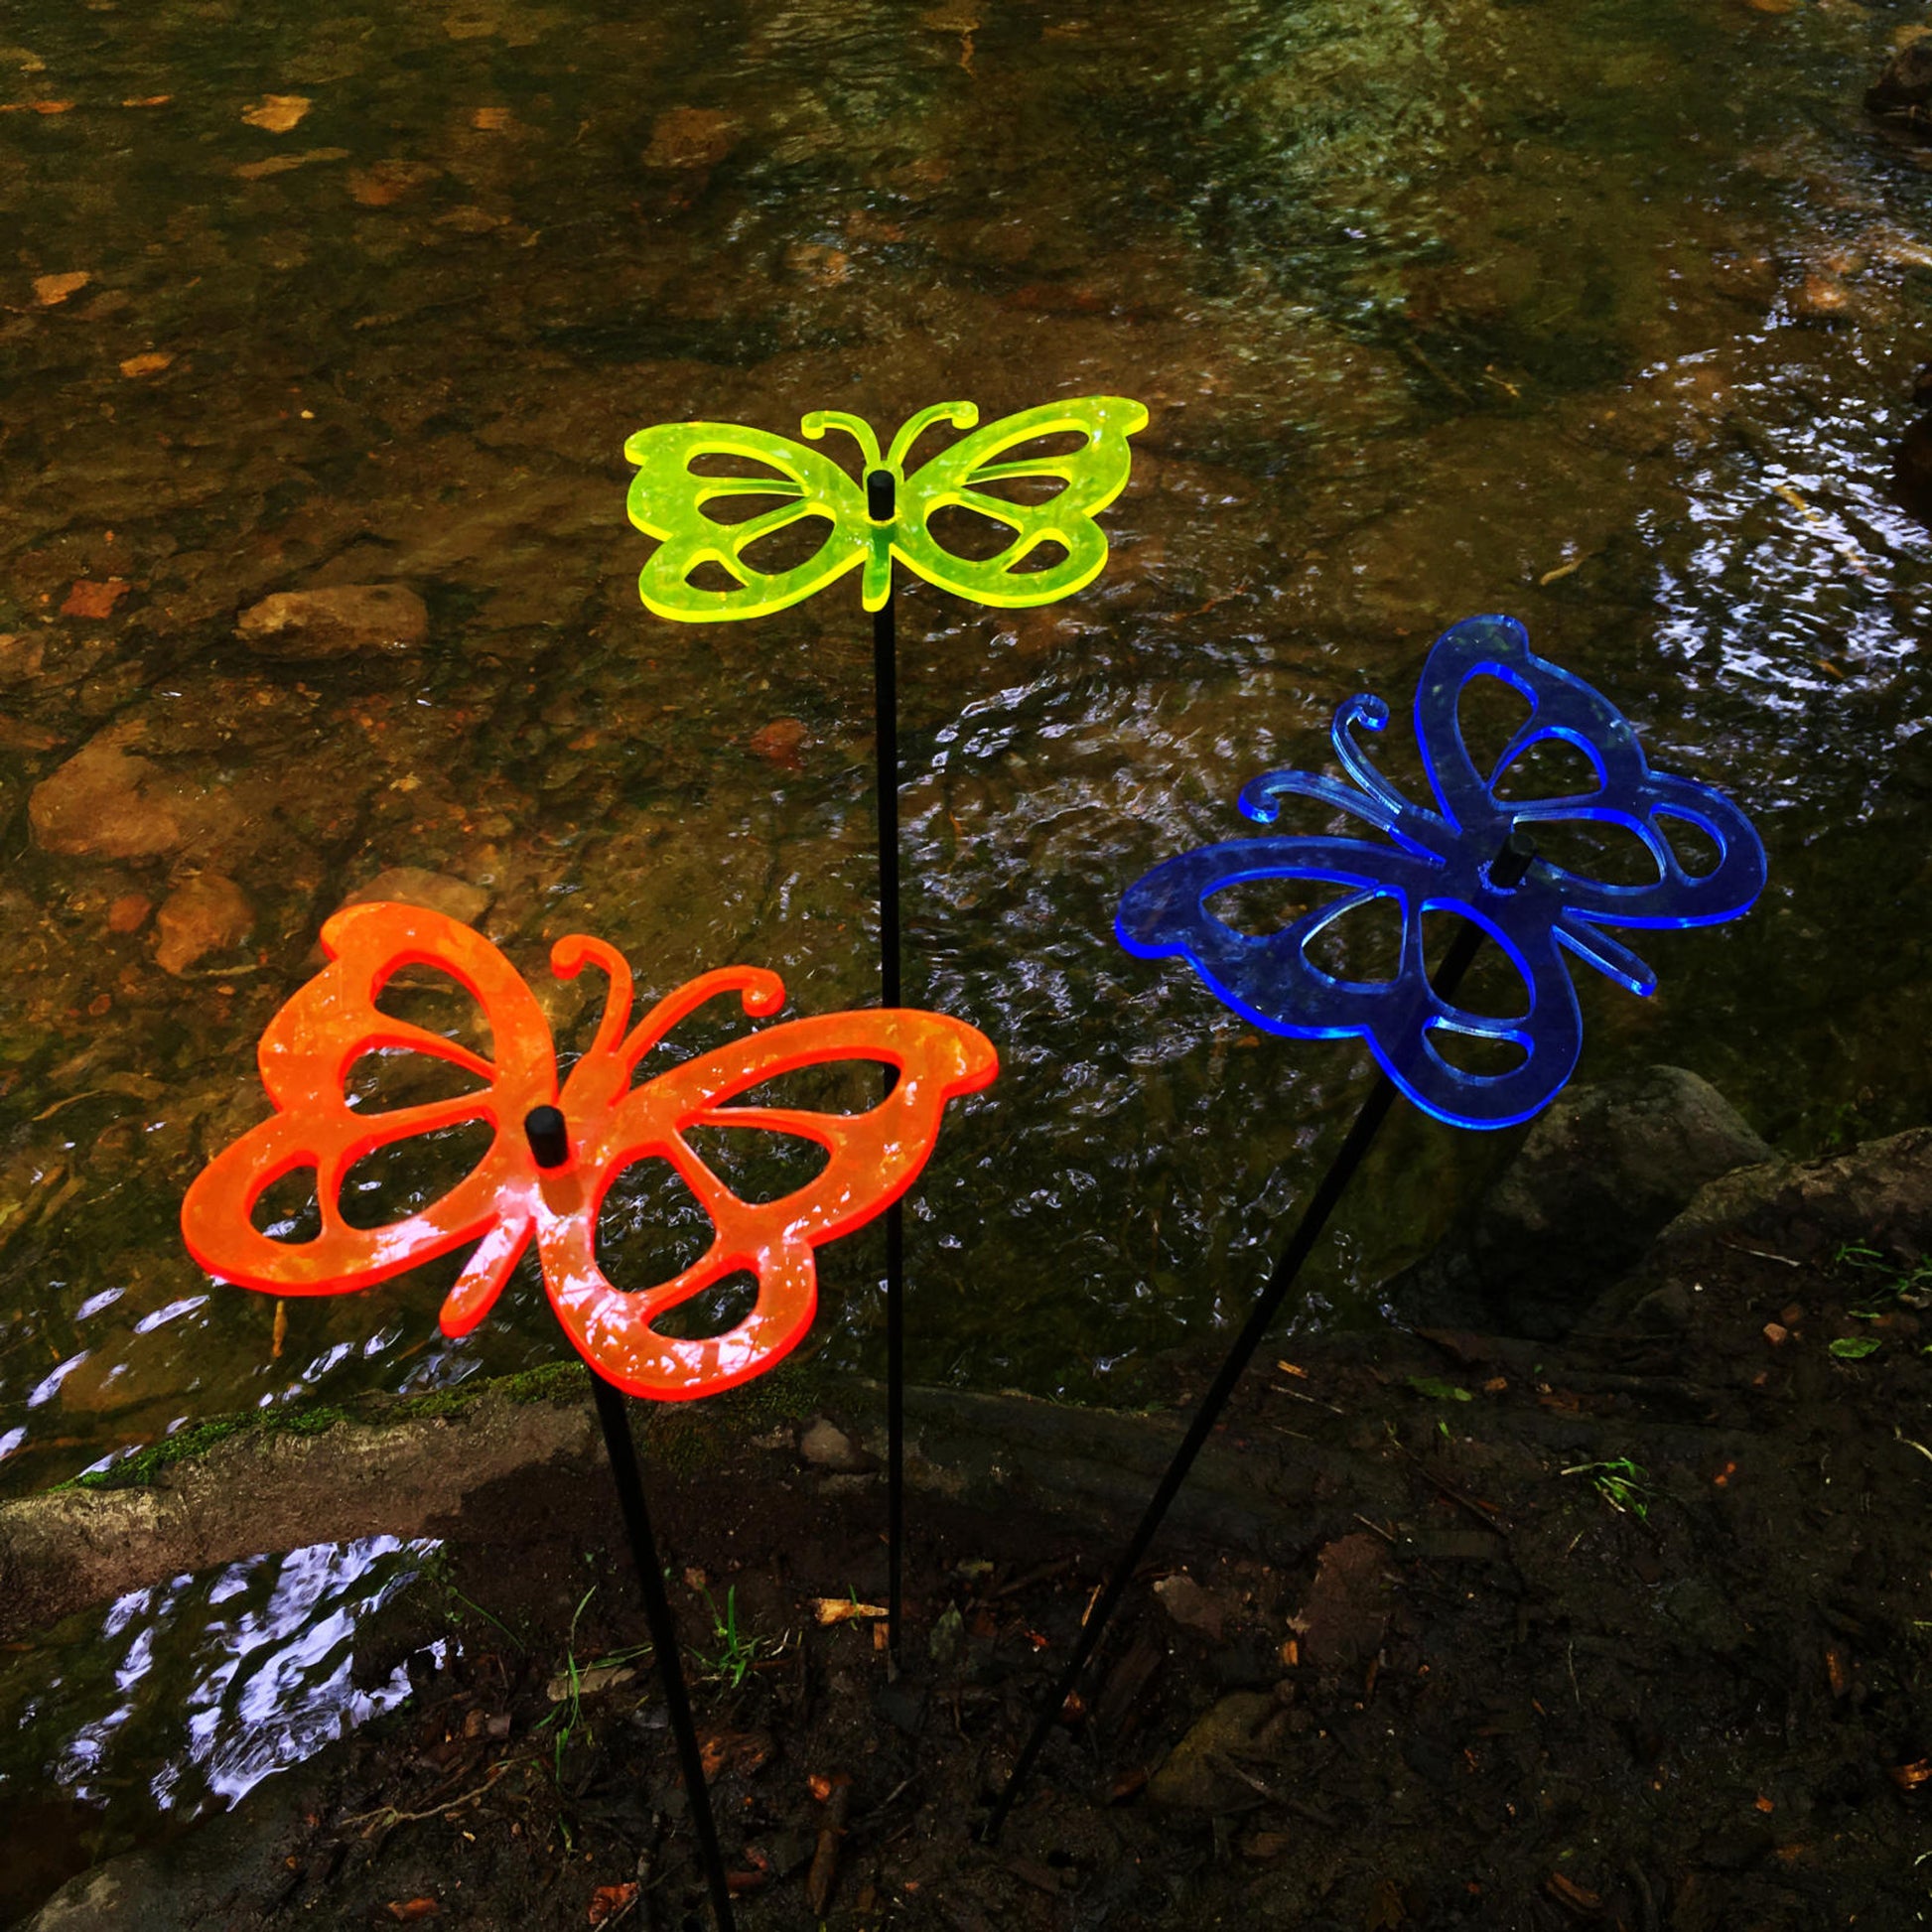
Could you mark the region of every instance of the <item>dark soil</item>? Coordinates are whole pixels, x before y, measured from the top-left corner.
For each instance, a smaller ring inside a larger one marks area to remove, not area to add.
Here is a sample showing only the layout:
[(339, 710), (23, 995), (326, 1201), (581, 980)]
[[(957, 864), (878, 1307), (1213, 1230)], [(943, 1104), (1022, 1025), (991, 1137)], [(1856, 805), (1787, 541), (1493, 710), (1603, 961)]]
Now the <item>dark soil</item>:
[[(1264, 1468), (1316, 1469), (1290, 1522), (1261, 1507), (1238, 1546), (1166, 1535), (1103, 1649), (1098, 1675), (995, 1848), (971, 1835), (1070, 1644), (1121, 1529), (920, 1502), (913, 1510), (907, 1671), (893, 1683), (869, 1621), (816, 1624), (813, 1598), (880, 1600), (886, 1569), (878, 1478), (808, 1469), (783, 1442), (694, 1474), (652, 1478), (741, 1926), (1073, 1931), (1271, 1925), (1376, 1932), (1455, 1926), (1736, 1932), (1922, 1924), (1932, 1833), (1932, 1468), (1918, 1297), (1907, 1268), (1847, 1263), (1831, 1229), (1762, 1230), (1703, 1235), (1596, 1312), (1618, 1323), (1553, 1343), (1449, 1333), (1328, 1337), (1252, 1370), (1222, 1439)], [(369, 1634), (360, 1666), (374, 1679), (409, 1657), (419, 1696), (168, 1852), (122, 1863), (139, 1910), (43, 1922), (241, 1929), (302, 1925), (698, 1928), (709, 1921), (660, 1693), (648, 1668), (619, 1687), (555, 1705), (550, 1680), (643, 1640), (609, 1482), (514, 1478), (470, 1512), (445, 1574), (409, 1591)], [(722, 1676), (713, 1609), (730, 1603), (756, 1651), (741, 1683)]]

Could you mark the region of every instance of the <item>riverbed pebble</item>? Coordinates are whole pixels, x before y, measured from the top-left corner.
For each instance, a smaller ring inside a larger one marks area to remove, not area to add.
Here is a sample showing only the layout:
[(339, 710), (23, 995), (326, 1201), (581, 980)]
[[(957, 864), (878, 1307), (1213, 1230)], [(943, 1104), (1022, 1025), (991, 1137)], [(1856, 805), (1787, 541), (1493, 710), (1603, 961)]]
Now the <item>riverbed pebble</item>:
[(277, 593), (248, 608), (239, 617), (236, 633), (257, 652), (274, 658), (298, 661), (327, 659), (363, 651), (405, 651), (421, 645), (428, 632), (428, 609), (410, 588), (397, 584), (372, 584)]

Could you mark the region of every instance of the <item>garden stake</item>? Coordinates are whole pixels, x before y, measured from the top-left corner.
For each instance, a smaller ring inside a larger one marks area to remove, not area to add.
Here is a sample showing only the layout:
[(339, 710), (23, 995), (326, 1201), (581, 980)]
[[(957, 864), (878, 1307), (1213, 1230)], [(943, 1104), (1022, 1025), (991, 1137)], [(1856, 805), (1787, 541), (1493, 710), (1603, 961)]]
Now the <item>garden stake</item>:
[[(1146, 425), (1147, 409), (1128, 398), (1092, 396), (1035, 407), (978, 429), (978, 406), (956, 401), (923, 409), (901, 426), (883, 455), (873, 426), (847, 411), (814, 411), (801, 418), (801, 433), (814, 443), (836, 428), (859, 444), (863, 484), (817, 451), (756, 428), (707, 422), (654, 425), (627, 438), (623, 454), (638, 470), (626, 498), (630, 521), (659, 542), (638, 578), (641, 601), (656, 616), (683, 621), (719, 621), (762, 616), (803, 600), (862, 565), (862, 604), (873, 613), (882, 1002), (895, 1009), (901, 997), (895, 573), (898, 561), (941, 589), (989, 607), (1026, 608), (1052, 602), (1085, 588), (1103, 569), (1109, 546), (1094, 517), (1117, 497), (1130, 472), (1127, 439)], [(897, 1199), (887, 1217), (888, 1566), (888, 1669), (896, 1677), (899, 1661), (903, 1541), (903, 1221)], [(928, 527), (938, 510), (961, 505), (1013, 530), (1013, 541), (992, 559), (970, 560), (948, 551)], [(831, 525), (812, 557), (786, 571), (765, 571), (744, 554), (762, 539), (815, 515)], [(920, 435), (940, 422), (972, 432), (906, 476), (904, 464)], [(1001, 460), (1010, 451), (1054, 435), (1078, 432), (1086, 446), (1067, 455)], [(736, 497), (781, 501), (734, 523), (707, 516), (707, 503)], [(691, 471), (694, 459), (721, 456), (749, 460), (768, 474), (724, 477)], [(1014, 481), (1056, 482), (1060, 489), (1044, 502), (1017, 502), (998, 490)], [(732, 590), (704, 589), (689, 580), (707, 564), (736, 581)], [(1042, 569), (1022, 569), (1041, 546), (1058, 546), (1066, 555)]]
[(652, 1533), (629, 1419), (627, 1397), (593, 1371), (596, 1406), (634, 1563), (706, 1878), (717, 1932), (735, 1932), (728, 1880), (711, 1808), (700, 1748), (683, 1675), (674, 1616), (664, 1590), (662, 1568)]
[[(642, 1596), (718, 1932), (735, 1932), (730, 1892), (709, 1799), (700, 1750), (682, 1669), (674, 1616), (664, 1590), (662, 1567), (652, 1532), (624, 1394), (592, 1370), (595, 1404)], [(538, 1167), (548, 1172), (564, 1168), (570, 1157), (565, 1115), (553, 1106), (539, 1106), (526, 1115), (523, 1129)]]
[[(895, 572), (889, 550), (886, 565), (886, 598), (873, 617), (882, 1006), (897, 1009), (900, 1000), (898, 778)], [(887, 1254), (886, 1300), (888, 1375), (888, 1672), (896, 1679), (899, 1661), (903, 1521), (903, 1241), (902, 1202), (895, 1200), (885, 1219)], [(874, 526), (891, 530), (897, 515), (897, 480), (890, 470), (874, 469), (866, 475), (867, 512)], [(890, 1093), (896, 1074), (890, 1067), (884, 1069), (886, 1090)]]
[[(1398, 1088), (1386, 1072), (1378, 1077), (1198, 1409), (1102, 1594), (1089, 1611), (1073, 1653), (1048, 1699), (980, 1835), (984, 1843), (996, 1840), (1020, 1790), (1099, 1643), (1113, 1613), (1244, 1371), (1397, 1098)], [(1480, 925), (1464, 920), (1431, 983), (1445, 1000), (1454, 993), (1486, 936)], [(1512, 831), (1488, 871), (1492, 884), (1507, 892), (1520, 883), (1536, 853), (1529, 836)]]

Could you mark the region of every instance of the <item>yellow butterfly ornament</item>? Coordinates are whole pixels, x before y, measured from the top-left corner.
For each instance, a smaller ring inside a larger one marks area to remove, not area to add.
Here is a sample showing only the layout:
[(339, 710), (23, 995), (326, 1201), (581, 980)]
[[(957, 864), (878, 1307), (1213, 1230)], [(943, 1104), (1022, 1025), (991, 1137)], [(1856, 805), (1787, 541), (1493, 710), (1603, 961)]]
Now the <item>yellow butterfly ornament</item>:
[[(641, 602), (658, 617), (688, 621), (719, 621), (768, 615), (810, 597), (863, 563), (863, 607), (878, 613), (891, 597), (894, 558), (941, 589), (989, 606), (1020, 608), (1049, 603), (1085, 588), (1103, 569), (1109, 548), (1095, 517), (1117, 498), (1130, 476), (1129, 439), (1149, 421), (1146, 406), (1128, 398), (1101, 395), (1043, 404), (977, 429), (979, 409), (971, 402), (946, 402), (921, 410), (902, 425), (882, 458), (877, 432), (860, 416), (830, 409), (805, 414), (800, 431), (812, 443), (838, 429), (857, 441), (866, 466), (861, 483), (822, 453), (765, 431), (713, 422), (662, 424), (635, 432), (624, 444), (624, 458), (638, 469), (626, 498), (631, 523), (660, 542), (639, 576)], [(964, 559), (944, 547), (930, 527), (938, 511), (960, 506), (1011, 530), (1013, 540), (988, 560)], [(763, 572), (744, 560), (752, 546), (810, 517), (830, 524), (823, 541), (808, 560), (782, 571)], [(906, 476), (904, 461), (921, 434), (940, 422), (971, 432)], [(724, 457), (752, 460), (775, 474), (755, 477), (698, 474), (693, 462)], [(748, 497), (784, 500), (734, 523), (707, 515), (711, 503)], [(1057, 483), (1060, 486), (1043, 502), (1016, 502), (996, 486), (1015, 483)], [(1071, 432), (1085, 439), (1067, 454), (1007, 456), (1013, 450)], [(690, 580), (705, 564), (720, 566), (737, 588), (711, 591)], [(1042, 567), (1025, 567), (1048, 543), (1066, 553)]]

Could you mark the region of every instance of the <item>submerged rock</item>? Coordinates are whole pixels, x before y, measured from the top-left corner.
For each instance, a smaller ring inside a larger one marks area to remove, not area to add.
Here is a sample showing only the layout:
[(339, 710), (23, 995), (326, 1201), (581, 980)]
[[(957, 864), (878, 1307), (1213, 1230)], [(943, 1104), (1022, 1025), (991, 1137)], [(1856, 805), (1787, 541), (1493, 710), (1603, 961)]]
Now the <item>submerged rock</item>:
[(92, 741), (35, 788), (29, 800), (29, 820), (35, 843), (44, 851), (67, 857), (113, 860), (157, 858), (177, 853), (225, 828), (237, 814), (228, 799), (171, 775), (153, 760), (122, 749), (110, 736)]
[(802, 749), (808, 736), (803, 722), (792, 718), (779, 718), (767, 724), (753, 734), (748, 742), (751, 750), (761, 759), (786, 770), (799, 770), (803, 768)]
[(645, 168), (681, 171), (711, 169), (727, 157), (740, 138), (740, 125), (731, 115), (716, 109), (682, 105), (663, 112), (654, 120), (642, 161)]
[(457, 878), (414, 866), (388, 869), (344, 898), (338, 910), (356, 904), (382, 901), (397, 902), (435, 911), (461, 923), (473, 924), (492, 902), (488, 890)]
[(246, 940), (254, 924), (254, 908), (235, 882), (217, 873), (204, 873), (183, 883), (163, 901), (155, 918), (159, 937), (155, 960), (165, 971), (180, 977), (208, 953), (230, 951)]
[(241, 614), (236, 633), (261, 655), (295, 661), (331, 658), (367, 650), (402, 651), (420, 646), (428, 633), (428, 611), (421, 599), (406, 586), (392, 584), (337, 587), (271, 595)]
[(1921, 36), (1894, 50), (1875, 83), (1864, 93), (1866, 111), (1906, 126), (1922, 137), (1932, 136), (1932, 39)]
[(1464, 1325), (1544, 1338), (1567, 1333), (1593, 1298), (1634, 1266), (1653, 1237), (1688, 1204), (1701, 1186), (1726, 1173), (1773, 1160), (1773, 1151), (1714, 1087), (1687, 1069), (1660, 1065), (1623, 1079), (1572, 1087), (1535, 1123), (1517, 1155), (1459, 1230), (1395, 1284), (1391, 1295), (1406, 1315), (1425, 1323)]
[[(1892, 475), (1894, 493), (1903, 506), (1922, 523), (1932, 526), (1932, 410), (1907, 425), (1894, 449)], [(1913, 401), (1923, 409), (1932, 404), (1932, 363), (1919, 370), (1913, 386)]]

